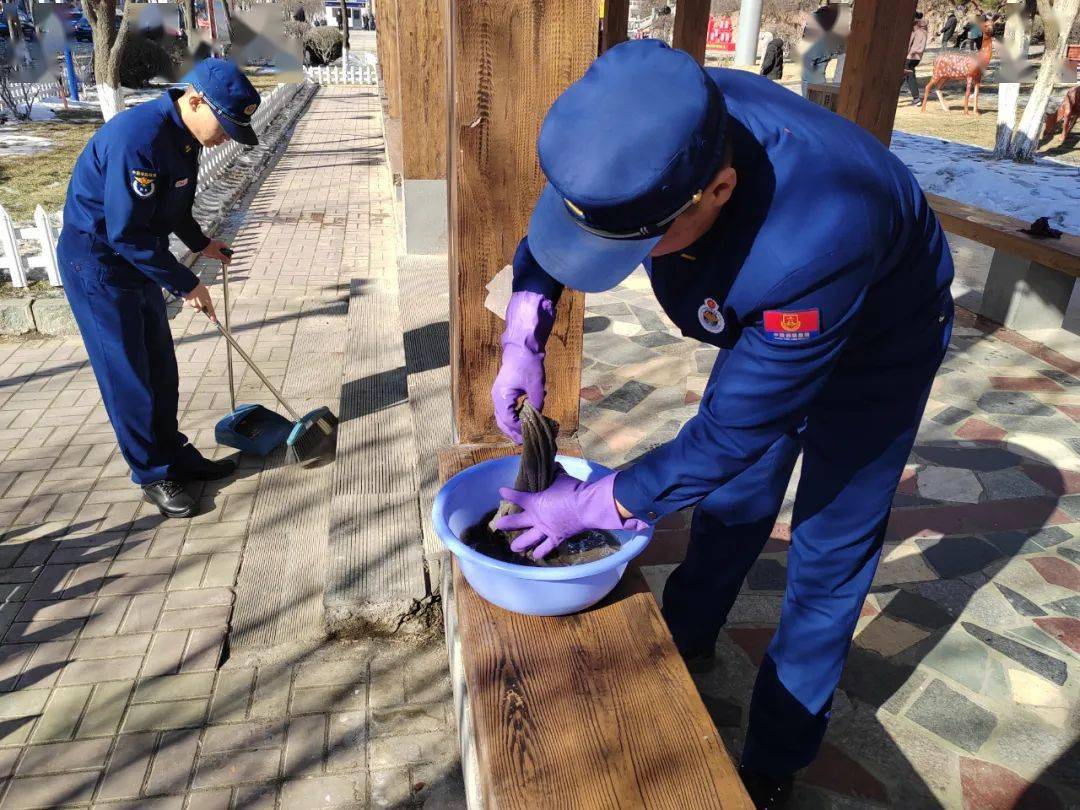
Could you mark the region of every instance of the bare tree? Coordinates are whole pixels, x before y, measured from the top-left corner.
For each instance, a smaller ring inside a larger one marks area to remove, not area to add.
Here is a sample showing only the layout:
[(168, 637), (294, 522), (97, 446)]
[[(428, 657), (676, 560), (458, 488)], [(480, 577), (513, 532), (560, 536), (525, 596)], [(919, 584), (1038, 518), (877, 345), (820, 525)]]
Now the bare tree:
[(41, 94), (41, 88), (39, 84), (21, 81), (17, 81), (16, 70), (12, 65), (0, 65), (0, 118), (6, 109), (15, 120), (27, 120), (31, 118), (33, 105)]
[(339, 51), (342, 42), (341, 33), (336, 28), (328, 27), (317, 27), (310, 30), (304, 38), (304, 43), (316, 56), (321, 64), (328, 64), (333, 57), (334, 53)]
[(123, 109), (123, 90), (120, 79), (120, 69), (121, 59), (129, 37), (129, 17), (127, 7), (118, 24), (116, 12), (116, 0), (83, 0), (84, 12), (93, 29), (94, 69), (98, 97), (103, 119), (107, 121)]
[(1039, 71), (1019, 124), (1013, 133), (1008, 149), (1003, 156), (1018, 161), (1029, 161), (1034, 157), (1047, 106), (1059, 75), (1066, 51), (1069, 33), (1076, 22), (1080, 8), (1080, 0), (1038, 0), (1038, 9), (1045, 31), (1045, 47)]

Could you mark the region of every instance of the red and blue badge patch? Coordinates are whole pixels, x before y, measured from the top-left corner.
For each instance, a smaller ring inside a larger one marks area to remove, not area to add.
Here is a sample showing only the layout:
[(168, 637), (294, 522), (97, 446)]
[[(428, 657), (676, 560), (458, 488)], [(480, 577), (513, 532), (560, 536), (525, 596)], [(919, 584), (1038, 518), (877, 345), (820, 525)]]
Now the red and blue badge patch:
[(765, 335), (772, 340), (786, 342), (796, 342), (816, 337), (820, 331), (820, 316), (818, 308), (805, 310), (791, 311), (768, 310), (763, 313)]

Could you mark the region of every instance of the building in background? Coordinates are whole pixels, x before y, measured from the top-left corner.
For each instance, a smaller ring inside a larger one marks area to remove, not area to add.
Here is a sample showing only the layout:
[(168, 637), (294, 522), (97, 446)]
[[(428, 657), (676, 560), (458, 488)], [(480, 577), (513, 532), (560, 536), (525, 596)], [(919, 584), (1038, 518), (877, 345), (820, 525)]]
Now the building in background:
[[(348, 27), (352, 30), (364, 30), (370, 27), (370, 8), (368, 0), (346, 0), (346, 5), (348, 17)], [(336, 0), (326, 0), (325, 7), (325, 15), (328, 27), (340, 27), (340, 2)], [(365, 18), (369, 21), (366, 25)]]

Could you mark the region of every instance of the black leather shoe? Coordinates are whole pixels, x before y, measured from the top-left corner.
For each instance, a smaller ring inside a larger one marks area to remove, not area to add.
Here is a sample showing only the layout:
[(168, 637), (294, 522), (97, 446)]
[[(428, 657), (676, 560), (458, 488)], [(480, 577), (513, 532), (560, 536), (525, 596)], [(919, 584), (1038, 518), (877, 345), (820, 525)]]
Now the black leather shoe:
[(186, 518), (191, 517), (197, 512), (197, 502), (186, 492), (182, 483), (174, 480), (161, 480), (150, 484), (143, 487), (144, 495), (148, 501), (156, 505), (163, 516), (173, 518)]
[(790, 775), (779, 777), (772, 776), (755, 771), (740, 765), (739, 774), (755, 807), (759, 810), (781, 810), (787, 806), (792, 790), (794, 778)]
[(231, 475), (235, 472), (237, 465), (235, 461), (231, 459), (216, 461), (208, 459), (199, 455), (197, 459), (185, 461), (180, 473), (186, 480), (195, 481), (209, 481), (222, 479)]

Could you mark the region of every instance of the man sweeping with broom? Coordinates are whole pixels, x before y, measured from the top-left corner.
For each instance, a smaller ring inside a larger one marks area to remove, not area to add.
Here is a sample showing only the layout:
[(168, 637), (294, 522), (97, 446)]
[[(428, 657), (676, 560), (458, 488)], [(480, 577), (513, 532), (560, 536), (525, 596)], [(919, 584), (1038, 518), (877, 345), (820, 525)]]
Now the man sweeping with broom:
[(560, 473), (549, 488), (538, 493), (500, 492), (523, 511), (500, 519), (497, 529), (522, 531), (511, 548), (541, 556), (584, 529), (623, 529), (629, 521), (652, 521), (681, 508), (695, 506), (688, 555), (665, 585), (662, 611), (687, 664), (709, 667), (719, 633), (746, 575), (770, 535), (798, 454), (802, 453), (781, 619), (756, 677), (740, 771), (758, 808), (779, 808), (790, 791), (793, 774), (816, 757), (854, 629), (881, 553), (890, 506), (953, 326), (952, 261), (942, 230), (911, 172), (865, 130), (756, 75), (734, 70), (704, 70), (688, 55), (655, 41), (627, 42), (605, 52), (550, 108), (538, 139), (539, 160), (548, 180), (514, 260), (514, 291), (506, 312), (502, 365), (492, 391), (497, 421), (506, 434), (520, 441), (515, 406), (520, 393), (539, 409), (544, 399), (544, 350), (563, 285), (589, 292), (611, 289), (644, 263), (657, 298), (684, 335), (722, 349), (696, 416), (674, 438), (618, 473), (588, 484)]
[(123, 455), (134, 480), (165, 517), (184, 518), (194, 515), (198, 504), (183, 488), (188, 481), (220, 479), (233, 473), (236, 462), (206, 460), (178, 429), (178, 368), (161, 288), (182, 297), (187, 305), (216, 319), (209, 290), (169, 252), (169, 233), (174, 233), (193, 251), (228, 264), (231, 252), (223, 241), (208, 239), (192, 216), (200, 151), (233, 139), (250, 146), (259, 142), (250, 123), (261, 97), (240, 70), (227, 60), (206, 59), (193, 68), (187, 90), (169, 90), (157, 99), (116, 115), (95, 134), (78, 158), (70, 181), (57, 253), (62, 280)]

